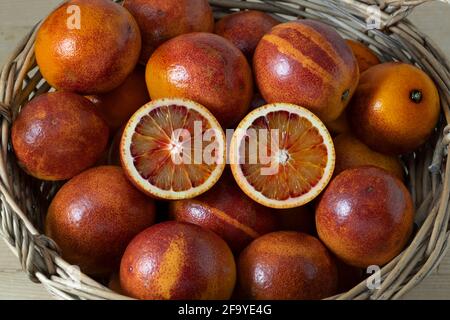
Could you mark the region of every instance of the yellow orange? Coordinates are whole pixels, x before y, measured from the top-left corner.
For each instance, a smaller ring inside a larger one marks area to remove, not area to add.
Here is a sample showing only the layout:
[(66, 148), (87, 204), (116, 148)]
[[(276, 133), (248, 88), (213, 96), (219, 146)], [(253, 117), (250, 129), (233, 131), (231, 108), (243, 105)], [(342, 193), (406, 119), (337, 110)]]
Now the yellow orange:
[(41, 95), (35, 98), (24, 107), (12, 127), (12, 142), (15, 153), (21, 166), (31, 175), (39, 179), (53, 181), (70, 179), (98, 162), (103, 155), (108, 143), (109, 131), (105, 122), (95, 110), (95, 106), (87, 99), (74, 93), (64, 92), (54, 92)]
[[(132, 71), (137, 64), (141, 48), (141, 37), (137, 23), (128, 11), (120, 5), (109, 0), (70, 0), (61, 5), (44, 21), (37, 34), (35, 49), (36, 59), (42, 74), (49, 84), (58, 89), (76, 92), (82, 94), (94, 94), (108, 92), (120, 85)], [(78, 8), (75, 12), (72, 8)]]
[(440, 112), (440, 101), (438, 91), (433, 81), (425, 72), (414, 66), (405, 63), (391, 62), (374, 66), (362, 74), (359, 86), (351, 103), (348, 114), (354, 134), (372, 149), (383, 153), (394, 154), (404, 154), (416, 150), (426, 141), (436, 126)]
[(351, 40), (345, 40), (352, 50), (357, 60), (359, 68), (360, 73), (362, 73), (368, 69), (373, 66), (381, 63), (381, 62), (377, 55), (368, 47), (361, 43), (357, 41)]
[(145, 70), (140, 66), (138, 66), (119, 87), (107, 93), (95, 95), (87, 96), (88, 99), (96, 105), (98, 111), (108, 124), (112, 132), (116, 131), (127, 122), (132, 115), (141, 107), (145, 104), (150, 101), (145, 81)]
[(347, 169), (370, 165), (382, 168), (396, 176), (402, 181), (404, 178), (404, 169), (400, 159), (396, 156), (382, 154), (372, 150), (354, 136), (348, 133), (343, 133), (334, 138), (334, 143), (336, 154), (336, 158), (335, 175)]

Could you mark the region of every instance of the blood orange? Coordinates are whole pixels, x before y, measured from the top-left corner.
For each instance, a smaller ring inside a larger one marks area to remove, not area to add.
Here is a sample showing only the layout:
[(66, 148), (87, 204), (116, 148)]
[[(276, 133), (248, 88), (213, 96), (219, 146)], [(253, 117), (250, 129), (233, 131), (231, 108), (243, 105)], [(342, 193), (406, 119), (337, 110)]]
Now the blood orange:
[(134, 114), (126, 126), (121, 142), (121, 162), (129, 178), (137, 187), (150, 196), (162, 199), (183, 199), (192, 198), (210, 189), (221, 176), (225, 166), (225, 135), (219, 124), (212, 114), (202, 105), (186, 99), (159, 99), (146, 104)]
[(253, 111), (241, 122), (233, 136), (230, 147), (230, 156), (232, 172), (238, 184), (247, 195), (259, 203), (272, 208), (289, 208), (301, 206), (311, 201), (326, 187), (332, 176), (335, 163), (335, 152), (331, 137), (324, 124), (311, 112), (304, 108), (292, 104), (278, 103), (264, 106)]

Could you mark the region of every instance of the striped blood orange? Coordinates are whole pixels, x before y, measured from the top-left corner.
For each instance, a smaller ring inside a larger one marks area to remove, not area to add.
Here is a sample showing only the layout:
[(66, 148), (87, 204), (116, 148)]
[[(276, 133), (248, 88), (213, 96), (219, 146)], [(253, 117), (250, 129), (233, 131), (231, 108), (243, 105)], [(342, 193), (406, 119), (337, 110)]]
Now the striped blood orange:
[(212, 230), (225, 240), (236, 255), (240, 252), (253, 240), (264, 234), (277, 230), (278, 224), (278, 217), (274, 214), (272, 209), (260, 205), (253, 201), (242, 192), (236, 184), (231, 174), (227, 172), (211, 190), (204, 194), (194, 199), (190, 199), (171, 202), (170, 207), (170, 213), (174, 219), (178, 221), (196, 224), (202, 227)]
[(284, 23), (276, 26), (269, 33), (264, 36), (258, 45), (253, 59), (256, 80), (263, 97), (269, 103), (282, 102), (300, 105), (312, 111), (326, 122), (332, 121), (338, 118), (350, 100), (357, 86), (359, 75), (357, 62), (351, 50), (342, 37), (332, 28), (320, 22), (311, 20), (303, 20)]
[(127, 248), (121, 261), (120, 274), (121, 287), (126, 294), (134, 298), (152, 300), (185, 300), (189, 299), (204, 300), (226, 300), (230, 298), (236, 281), (236, 267), (234, 258), (231, 251), (225, 242), (213, 232), (192, 224), (171, 221), (158, 224), (143, 231), (133, 239)]

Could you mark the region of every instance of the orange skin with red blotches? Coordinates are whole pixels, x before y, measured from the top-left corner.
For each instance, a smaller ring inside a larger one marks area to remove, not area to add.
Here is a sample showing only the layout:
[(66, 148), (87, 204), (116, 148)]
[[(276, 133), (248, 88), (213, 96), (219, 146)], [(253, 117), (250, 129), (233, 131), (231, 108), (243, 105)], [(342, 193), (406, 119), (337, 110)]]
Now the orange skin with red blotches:
[(155, 206), (153, 201), (134, 188), (127, 180), (122, 168), (113, 166), (103, 166), (88, 170), (72, 179), (61, 188), (54, 198), (49, 208), (46, 220), (46, 234), (54, 240), (62, 251), (62, 255), (69, 263), (80, 266), (82, 271), (91, 275), (105, 275), (115, 270), (119, 267), (121, 257), (129, 242), (140, 232), (153, 224), (155, 220)]
[(368, 69), (373, 66), (382, 63), (378, 57), (370, 48), (359, 42), (352, 40), (347, 39), (346, 42), (350, 47), (354, 54), (357, 60), (359, 68), (360, 73), (362, 73)]
[(216, 23), (214, 32), (232, 42), (250, 61), (259, 42), (263, 36), (267, 33), (276, 25), (280, 23), (278, 20), (263, 12), (250, 10), (248, 11), (242, 11), (227, 15), (221, 19)]
[(96, 109), (101, 115), (104, 118), (112, 132), (116, 132), (120, 127), (124, 125), (139, 108), (150, 101), (150, 99), (146, 85), (145, 78), (145, 69), (139, 65), (127, 78), (120, 86), (110, 92), (104, 94), (89, 96), (86, 97), (96, 105)]
[(224, 128), (228, 128), (238, 122), (247, 114), (253, 94), (253, 83), (251, 69), (244, 55), (229, 41), (215, 34), (203, 33), (192, 33), (179, 36), (168, 41), (159, 47), (152, 56), (147, 65), (146, 76), (147, 84), (152, 100), (167, 97), (180, 97), (194, 100), (209, 109)]
[(53, 181), (69, 179), (86, 169), (94, 165), (101, 157), (108, 143), (109, 131), (105, 122), (95, 110), (95, 106), (87, 99), (74, 93), (62, 92), (55, 92), (41, 95), (35, 98), (24, 107), (12, 126), (12, 143), (17, 157), (21, 166), (31, 175), (39, 179)]
[(222, 176), (220, 181), (208, 192), (194, 199), (171, 202), (170, 207), (170, 214), (177, 221), (196, 224), (202, 227), (212, 230), (226, 241), (235, 254), (239, 253), (253, 240), (262, 235), (276, 230), (278, 226), (278, 221), (272, 210), (258, 204), (246, 196), (239, 188), (230, 174), (227, 173)]
[(123, 5), (135, 18), (140, 28), (142, 37), (142, 50), (140, 60), (141, 64), (146, 64), (154, 51), (163, 43), (179, 35), (194, 32), (213, 32), (214, 26), (214, 19), (212, 9), (207, 0), (125, 0)]
[(342, 37), (332, 28), (318, 21), (310, 20), (298, 20), (277, 25), (269, 33), (265, 35), (257, 46), (253, 60), (256, 81), (263, 97), (268, 103), (280, 102), (297, 104), (309, 109), (317, 115), (326, 123), (337, 119), (346, 107), (352, 96), (358, 83), (359, 74), (357, 62), (351, 50)]
[[(35, 48), (37, 62), (43, 76), (51, 86), (61, 90), (76, 92), (82, 94), (95, 94), (108, 92), (120, 85), (134, 69), (138, 61), (141, 48), (141, 38), (139, 28), (136, 22), (129, 12), (120, 5), (108, 0), (71, 0), (57, 8), (44, 22), (37, 33)], [(68, 15), (68, 8), (74, 5), (79, 8), (80, 16), (80, 28), (69, 28), (67, 23), (76, 20), (76, 14)]]
[(335, 294), (337, 287), (337, 271), (336, 266), (330, 254), (319, 240), (306, 234), (292, 231), (280, 231), (267, 234), (255, 240), (244, 250), (240, 256), (238, 265), (239, 279), (238, 289), (242, 297), (246, 299), (263, 300), (309, 300), (326, 298)]
[[(430, 77), (424, 72), (415, 66), (404, 63), (391, 62), (377, 65), (369, 69), (361, 75), (360, 83), (348, 109), (348, 114), (352, 130), (356, 136), (373, 150), (383, 153), (397, 155), (404, 154), (414, 151), (426, 142), (432, 133), (438, 122), (440, 111), (440, 100), (437, 88)], [(420, 92), (421, 98), (416, 100), (411, 97), (414, 92)]]
[(375, 167), (360, 167), (347, 170), (338, 175), (327, 188), (316, 210), (316, 224), (319, 237), (332, 252), (345, 263), (356, 267), (365, 268), (371, 265), (383, 266), (400, 253), (408, 241), (413, 228), (414, 210), (411, 197), (407, 189), (399, 179), (382, 169)]
[(120, 275), (122, 289), (128, 295), (137, 299), (156, 300), (225, 300), (230, 298), (236, 281), (236, 268), (234, 258), (227, 244), (213, 232), (195, 225), (171, 221), (158, 224), (144, 231), (134, 238), (127, 248), (121, 262)]

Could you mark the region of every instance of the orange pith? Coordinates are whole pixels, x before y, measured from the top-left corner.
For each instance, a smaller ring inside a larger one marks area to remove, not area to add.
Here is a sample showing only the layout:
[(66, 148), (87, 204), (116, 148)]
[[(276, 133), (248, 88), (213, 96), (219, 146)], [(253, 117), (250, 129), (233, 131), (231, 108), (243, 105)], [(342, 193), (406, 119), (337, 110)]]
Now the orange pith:
[[(320, 120), (304, 108), (288, 104), (274, 104), (257, 109), (250, 114), (241, 124), (238, 129), (244, 130), (245, 134), (235, 133), (231, 145), (231, 166), (237, 182), (246, 193), (257, 202), (270, 207), (279, 208), (297, 207), (314, 199), (326, 185), (331, 177), (334, 167), (334, 149), (328, 132)], [(255, 142), (248, 136), (257, 138), (257, 150), (255, 146)], [(278, 130), (278, 134), (273, 135), (274, 130)], [(273, 144), (271, 139), (275, 139)], [(264, 145), (264, 140), (268, 141)]]
[[(122, 139), (121, 156), (125, 169), (133, 182), (146, 193), (160, 198), (171, 199), (189, 198), (204, 192), (210, 188), (220, 176), (224, 166), (223, 155), (221, 151), (224, 147), (224, 134), (217, 122), (211, 115), (205, 116), (208, 111), (198, 109), (203, 107), (190, 101), (182, 99), (160, 99), (145, 106), (134, 115), (128, 124)], [(211, 158), (204, 158), (204, 154), (211, 155)], [(211, 139), (203, 139), (209, 133)], [(205, 152), (210, 147), (211, 153)]]

